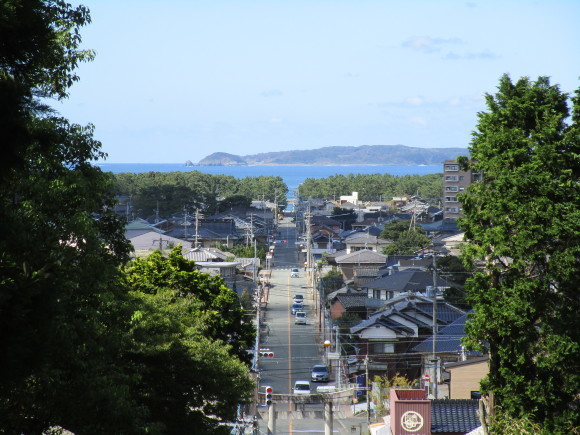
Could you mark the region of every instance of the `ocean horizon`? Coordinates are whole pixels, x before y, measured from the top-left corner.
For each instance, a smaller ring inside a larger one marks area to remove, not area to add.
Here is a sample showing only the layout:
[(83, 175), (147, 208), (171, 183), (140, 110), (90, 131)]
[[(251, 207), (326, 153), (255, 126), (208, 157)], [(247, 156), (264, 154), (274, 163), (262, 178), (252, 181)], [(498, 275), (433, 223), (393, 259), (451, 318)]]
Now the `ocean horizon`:
[(186, 172), (197, 171), (212, 175), (229, 175), (239, 178), (265, 176), (280, 176), (289, 188), (288, 198), (293, 198), (294, 190), (308, 178), (326, 178), (334, 175), (365, 174), (389, 174), (394, 176), (417, 175), (425, 175), (443, 172), (443, 164), (439, 165), (328, 165), (321, 166), (305, 165), (264, 165), (230, 166), (205, 166), (201, 165), (187, 166), (183, 163), (99, 163), (94, 164), (106, 172), (111, 172), (115, 174), (122, 173), (167, 172)]

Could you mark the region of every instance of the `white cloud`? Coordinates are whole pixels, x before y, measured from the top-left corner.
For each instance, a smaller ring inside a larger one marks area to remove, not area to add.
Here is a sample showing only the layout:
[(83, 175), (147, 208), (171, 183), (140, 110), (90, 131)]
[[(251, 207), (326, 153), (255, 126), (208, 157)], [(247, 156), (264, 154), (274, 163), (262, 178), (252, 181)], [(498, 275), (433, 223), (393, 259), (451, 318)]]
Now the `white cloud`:
[(421, 105), (424, 103), (424, 99), (421, 97), (417, 96), (415, 97), (411, 97), (406, 99), (405, 101), (409, 104), (417, 106)]
[(478, 53), (467, 53), (459, 54), (454, 52), (450, 52), (445, 55), (444, 58), (450, 60), (456, 60), (465, 59), (472, 60), (470, 59), (488, 60), (492, 60), (499, 59), (502, 57), (489, 51), (483, 51)]
[(280, 118), (272, 118), (268, 121), (273, 124), (282, 122), (282, 119)]
[(462, 43), (461, 39), (456, 37), (448, 38), (435, 38), (428, 36), (413, 36), (404, 41), (401, 45), (404, 47), (409, 48), (427, 53), (437, 52), (441, 50), (441, 46), (449, 44), (458, 44)]
[(416, 126), (424, 126), (428, 124), (427, 120), (423, 117), (414, 117), (409, 119), (409, 123)]
[(458, 98), (452, 98), (448, 100), (448, 105), (452, 106), (456, 106), (461, 104), (461, 100)]

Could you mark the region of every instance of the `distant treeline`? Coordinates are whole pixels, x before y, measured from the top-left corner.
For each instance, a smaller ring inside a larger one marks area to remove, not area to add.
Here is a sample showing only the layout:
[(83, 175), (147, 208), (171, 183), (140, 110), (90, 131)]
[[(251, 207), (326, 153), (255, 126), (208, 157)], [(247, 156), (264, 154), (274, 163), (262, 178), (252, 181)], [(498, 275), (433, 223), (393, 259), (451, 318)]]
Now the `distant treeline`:
[(353, 192), (358, 192), (359, 199), (365, 201), (389, 201), (395, 196), (416, 195), (436, 203), (442, 199), (443, 179), (442, 174), (414, 175), (395, 176), (388, 174), (350, 174), (348, 175), (336, 175), (321, 179), (307, 178), (299, 187), (300, 197), (338, 199), (342, 195), (349, 195)]
[(140, 217), (147, 217), (153, 215), (158, 208), (160, 216), (166, 216), (183, 211), (185, 206), (190, 210), (198, 210), (211, 214), (223, 211), (235, 205), (249, 205), (252, 199), (258, 199), (273, 202), (277, 199), (278, 204), (285, 206), (288, 188), (281, 177), (267, 176), (237, 178), (225, 175), (211, 175), (196, 171), (190, 172), (168, 172), (124, 173), (114, 174), (115, 190), (117, 195), (129, 197), (134, 213)]

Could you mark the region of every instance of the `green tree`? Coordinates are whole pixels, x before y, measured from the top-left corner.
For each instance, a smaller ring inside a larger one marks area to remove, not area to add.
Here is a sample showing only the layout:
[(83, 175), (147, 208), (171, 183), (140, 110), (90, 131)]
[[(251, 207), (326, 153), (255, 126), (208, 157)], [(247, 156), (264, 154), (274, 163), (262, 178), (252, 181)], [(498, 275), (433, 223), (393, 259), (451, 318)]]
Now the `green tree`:
[(469, 241), (463, 258), (472, 263), (483, 262), (486, 267), (467, 281), (466, 288), (475, 312), (467, 326), (468, 345), (490, 353), (490, 373), (482, 385), (485, 391), (493, 391), (501, 410), (514, 419), (531, 415), (549, 433), (569, 433), (570, 425), (580, 425), (579, 401), (580, 381), (580, 331), (577, 280), (580, 275), (580, 182), (580, 94), (578, 90), (572, 100), (574, 109), (571, 124), (566, 124), (569, 116), (568, 96), (544, 76), (532, 81), (524, 77), (513, 83), (506, 74), (500, 79), (497, 94), (486, 95), (487, 111), (478, 114), (478, 122), (470, 147), (471, 159), (460, 159), (462, 164), (483, 174), (481, 181), (475, 182), (461, 198), (465, 217), (460, 223)]
[(181, 246), (174, 247), (168, 257), (163, 257), (160, 251), (156, 251), (147, 258), (134, 260), (125, 270), (125, 280), (132, 290), (147, 294), (156, 294), (159, 289), (167, 288), (178, 291), (180, 295), (193, 295), (201, 303), (200, 312), (206, 311), (211, 317), (204, 318), (205, 332), (206, 336), (217, 340), (221, 340), (232, 347), (232, 355), (236, 356), (243, 361), (250, 361), (247, 351), (252, 346), (255, 332), (252, 324), (244, 321), (244, 312), (240, 305), (237, 295), (234, 291), (226, 287), (220, 277), (210, 277), (206, 274), (199, 272), (195, 267), (195, 263), (184, 258), (181, 254)]
[(144, 259), (137, 259), (126, 267), (124, 280), (136, 302), (129, 333), (132, 345), (126, 352), (125, 365), (133, 367), (139, 379), (140, 388), (134, 390), (136, 401), (150, 411), (152, 423), (160, 427), (167, 433), (228, 433), (221, 424), (235, 419), (237, 405), (249, 400), (254, 385), (249, 376), (247, 351), (253, 343), (255, 332), (252, 324), (243, 321), (243, 312), (236, 294), (225, 286), (220, 277), (211, 277), (196, 270), (193, 262), (182, 258), (181, 247), (175, 247), (166, 258), (158, 251)]
[(90, 21), (88, 10), (81, 6), (75, 8), (61, 1), (15, 0), (0, 2), (0, 120), (3, 138), (3, 157), (0, 164), (0, 306), (0, 433), (39, 433), (53, 425), (60, 425), (80, 433), (104, 433), (117, 427), (124, 430), (122, 420), (137, 428), (146, 417), (146, 411), (138, 408), (124, 388), (131, 375), (122, 371), (110, 370), (117, 360), (123, 315), (118, 305), (111, 302), (123, 299), (123, 291), (111, 285), (118, 272), (118, 266), (128, 259), (129, 246), (123, 235), (123, 225), (112, 213), (113, 202), (109, 177), (89, 163), (104, 157), (99, 143), (92, 138), (93, 128), (72, 124), (56, 115), (47, 106), (49, 100), (65, 98), (72, 83), (78, 79), (74, 71), (79, 62), (90, 59), (92, 54), (78, 49), (80, 43), (79, 28)]
[(424, 231), (419, 227), (413, 228), (409, 226), (409, 221), (395, 221), (386, 225), (380, 235), (380, 237), (389, 240), (393, 240), (393, 243), (383, 248), (383, 253), (387, 255), (412, 255), (416, 252), (430, 245), (431, 241)]
[(331, 270), (325, 274), (320, 280), (320, 286), (323, 292), (324, 297), (325, 296), (332, 292), (341, 288), (344, 286), (344, 280), (343, 276), (341, 272), (336, 270)]
[(471, 309), (471, 307), (467, 300), (467, 296), (464, 287), (466, 281), (470, 274), (459, 257), (450, 255), (436, 259), (436, 265), (439, 276), (457, 285), (455, 286), (444, 289), (444, 297), (445, 301), (462, 309), (467, 310)]

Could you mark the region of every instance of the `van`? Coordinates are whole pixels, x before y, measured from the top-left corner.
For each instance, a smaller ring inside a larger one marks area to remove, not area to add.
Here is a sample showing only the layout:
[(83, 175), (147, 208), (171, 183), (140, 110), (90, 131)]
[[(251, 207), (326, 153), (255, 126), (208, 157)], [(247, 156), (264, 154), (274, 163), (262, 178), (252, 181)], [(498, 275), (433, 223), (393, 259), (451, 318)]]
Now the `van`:
[(302, 311), (298, 311), (295, 315), (295, 324), (306, 324), (306, 312)]

